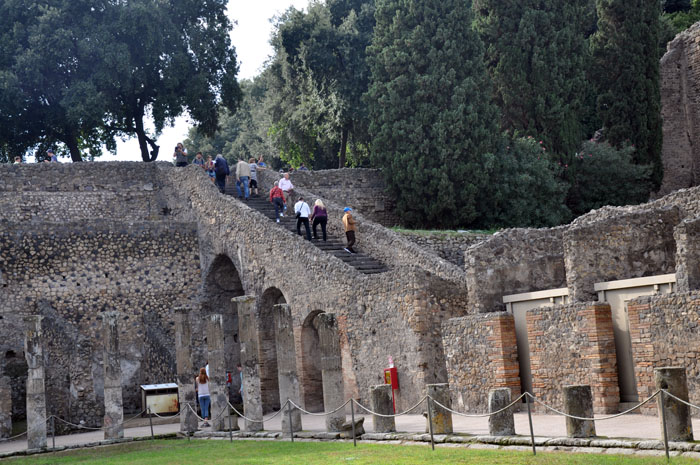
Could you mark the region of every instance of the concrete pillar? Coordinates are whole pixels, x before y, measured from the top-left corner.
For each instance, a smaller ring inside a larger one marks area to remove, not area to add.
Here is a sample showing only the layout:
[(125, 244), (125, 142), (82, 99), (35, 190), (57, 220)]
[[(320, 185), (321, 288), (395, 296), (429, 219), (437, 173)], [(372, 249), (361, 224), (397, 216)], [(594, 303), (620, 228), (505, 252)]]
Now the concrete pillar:
[[(278, 374), (279, 384), (280, 404), (284, 405), (288, 398), (298, 405), (301, 405), (300, 387), (297, 370), (295, 345), (291, 307), (287, 304), (275, 305), (274, 313), (275, 327), (275, 339), (277, 355)], [(291, 415), (292, 431), (302, 431), (301, 412), (297, 409), (287, 405), (282, 414), (282, 430), (285, 434), (290, 431), (289, 418), (289, 409), (293, 409)]]
[[(690, 407), (666, 395), (663, 396), (666, 416), (666, 424), (669, 441), (693, 441), (693, 436)], [(667, 391), (671, 394), (687, 402), (689, 398), (685, 368), (673, 367), (662, 367), (654, 369), (656, 389), (663, 389)], [(657, 400), (660, 421), (663, 422), (661, 403), (661, 392)], [(660, 424), (663, 432), (663, 423)]]
[(26, 405), (28, 449), (42, 449), (47, 447), (47, 428), (46, 424), (47, 416), (46, 411), (44, 355), (42, 345), (43, 336), (41, 326), (42, 317), (38, 315), (24, 317), (26, 334), (25, 343), (25, 355), (28, 367)]
[(227, 401), (226, 376), (225, 366), (223, 318), (221, 314), (209, 314), (207, 324), (207, 340), (209, 371), (209, 386), (211, 402), (210, 409), (210, 422), (212, 431), (222, 431), (226, 428), (227, 412), (228, 406)]
[[(393, 407), (392, 392), (391, 385), (387, 384), (370, 386), (370, 407), (374, 412), (386, 415), (390, 415), (394, 414)], [(373, 415), (373, 428), (375, 433), (396, 432), (395, 417), (384, 417)]]
[[(242, 393), (245, 416), (253, 420), (262, 420), (263, 415), (259, 366), (258, 340), (255, 321), (255, 296), (243, 296), (232, 299), (238, 314), (241, 364), (242, 368)], [(246, 431), (262, 431), (264, 426), (262, 422), (246, 420)]]
[(12, 429), (12, 402), (10, 378), (5, 376), (0, 376), (0, 439), (10, 438)]
[[(588, 418), (592, 418), (594, 414), (592, 390), (590, 385), (570, 385), (563, 387), (564, 408), (564, 412), (569, 415)], [(596, 436), (595, 425), (594, 421), (590, 420), (582, 420), (566, 417), (566, 424), (567, 436), (573, 438), (588, 438)]]
[(194, 411), (196, 411), (196, 393), (194, 387), (194, 379), (197, 374), (193, 366), (191, 352), (192, 345), (191, 330), (189, 319), (190, 308), (186, 307), (179, 307), (174, 309), (175, 337), (177, 376), (180, 406), (180, 433), (191, 434), (197, 430), (197, 418)]
[[(515, 435), (514, 417), (513, 412), (514, 407), (497, 414), (490, 416), (488, 421), (489, 425), (489, 434), (493, 436), (510, 436)], [(489, 412), (496, 412), (503, 409), (511, 403), (511, 392), (510, 388), (498, 388), (489, 390), (488, 398)]]
[[(321, 355), (321, 363), (323, 395), (325, 411), (329, 412), (336, 409), (345, 402), (344, 395), (344, 386), (342, 370), (340, 343), (336, 317), (331, 314), (323, 313), (316, 316), (315, 321), (319, 336), (319, 343)], [(329, 432), (338, 432), (342, 430), (342, 426), (345, 422), (346, 414), (343, 408), (326, 417), (326, 427)]]
[(104, 362), (103, 366), (104, 372), (104, 404), (105, 408), (104, 421), (104, 439), (119, 439), (124, 437), (123, 424), (124, 417), (123, 409), (120, 356), (119, 353), (119, 337), (118, 320), (119, 314), (116, 312), (105, 312), (103, 315), (103, 324)]
[[(429, 403), (431, 411), (433, 434), (449, 434), (453, 433), (452, 416), (451, 412), (440, 407), (434, 402)], [(445, 383), (439, 384), (427, 384), (427, 395), (447, 408), (451, 408), (451, 399), (449, 389), (449, 384)]]

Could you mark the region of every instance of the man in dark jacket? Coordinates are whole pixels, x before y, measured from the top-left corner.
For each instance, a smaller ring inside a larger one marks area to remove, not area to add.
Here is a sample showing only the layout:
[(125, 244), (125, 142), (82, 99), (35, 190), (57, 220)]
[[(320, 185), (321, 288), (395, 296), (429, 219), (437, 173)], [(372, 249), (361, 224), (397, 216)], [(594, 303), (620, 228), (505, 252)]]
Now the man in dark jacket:
[(226, 183), (227, 179), (230, 174), (230, 170), (227, 162), (220, 153), (215, 158), (214, 167), (216, 184), (222, 194), (225, 192)]

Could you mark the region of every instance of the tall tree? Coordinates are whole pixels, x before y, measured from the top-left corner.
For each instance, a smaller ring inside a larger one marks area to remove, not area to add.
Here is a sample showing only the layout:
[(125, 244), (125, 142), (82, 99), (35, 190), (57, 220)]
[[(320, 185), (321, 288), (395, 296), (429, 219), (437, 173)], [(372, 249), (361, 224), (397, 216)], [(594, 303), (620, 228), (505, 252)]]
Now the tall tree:
[(476, 219), (478, 193), (483, 183), (489, 182), (483, 175), (484, 156), (494, 151), (498, 136), (498, 112), (491, 102), (489, 82), (483, 60), (483, 45), (472, 27), (472, 13), (469, 3), (462, 0), (379, 0), (376, 4), (376, 25), (372, 44), (367, 52), (373, 79), (367, 97), (369, 109), (374, 163), (383, 168), (389, 185), (397, 197), (397, 209), (408, 226), (454, 227), (471, 225)]
[(569, 154), (575, 152), (584, 136), (585, 102), (587, 88), (586, 71), (589, 59), (587, 36), (594, 21), (589, 0), (524, 0), (515, 2), (499, 0), (474, 0), (473, 5), (476, 17), (476, 26), (486, 46), (487, 65), (495, 87), (495, 95), (502, 112), (502, 128), (542, 139), (551, 152)]
[(604, 137), (611, 145), (620, 148), (629, 143), (635, 146), (634, 163), (641, 165), (652, 164), (652, 180), (656, 189), (660, 185), (663, 175), (661, 155), (662, 135), (662, 123), (660, 111), (659, 56), (658, 42), (660, 5), (658, 0), (633, 2), (622, 0), (597, 0), (598, 30), (592, 39), (592, 51), (594, 60), (591, 75), (597, 90), (597, 111), (604, 128)]

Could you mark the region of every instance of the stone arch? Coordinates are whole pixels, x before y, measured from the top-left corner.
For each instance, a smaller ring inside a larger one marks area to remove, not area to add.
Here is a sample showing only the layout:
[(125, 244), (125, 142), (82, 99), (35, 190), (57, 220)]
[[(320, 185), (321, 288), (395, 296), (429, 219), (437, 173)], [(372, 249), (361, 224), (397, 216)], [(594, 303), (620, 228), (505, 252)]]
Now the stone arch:
[[(238, 393), (240, 388), (240, 377), (236, 376), (237, 372), (236, 366), (240, 361), (240, 349), (238, 315), (235, 307), (231, 301), (232, 298), (245, 295), (239, 272), (234, 263), (226, 254), (216, 255), (205, 275), (200, 298), (204, 315), (213, 314), (221, 314), (223, 319), (224, 339), (224, 360), (226, 372), (231, 373), (231, 393)], [(207, 359), (206, 326), (206, 320), (192, 311), (191, 318), (193, 344), (192, 357), (195, 369), (203, 366)]]
[(258, 330), (260, 370), (261, 396), (264, 413), (279, 410), (281, 404), (280, 400), (278, 371), (275, 321), (274, 317), (275, 305), (288, 303), (283, 294), (278, 288), (272, 287), (264, 291), (260, 298), (258, 306)]
[(302, 384), (303, 400), (306, 409), (312, 412), (324, 412), (323, 389), (321, 363), (320, 341), (318, 331), (315, 322), (316, 316), (324, 312), (320, 310), (316, 310), (309, 313), (302, 324), (301, 333), (301, 372), (300, 376)]

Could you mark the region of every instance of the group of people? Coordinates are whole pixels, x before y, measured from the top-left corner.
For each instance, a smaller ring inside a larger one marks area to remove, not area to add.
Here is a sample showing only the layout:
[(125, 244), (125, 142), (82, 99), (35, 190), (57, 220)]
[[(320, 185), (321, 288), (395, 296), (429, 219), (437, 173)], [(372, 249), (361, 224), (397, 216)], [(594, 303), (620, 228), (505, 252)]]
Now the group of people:
[[(47, 150), (47, 151), (43, 161), (46, 163), (49, 163), (58, 162), (58, 159), (53, 149), (52, 149)], [(16, 156), (15, 155), (13, 164), (22, 164), (23, 162), (22, 157), (20, 156)]]

